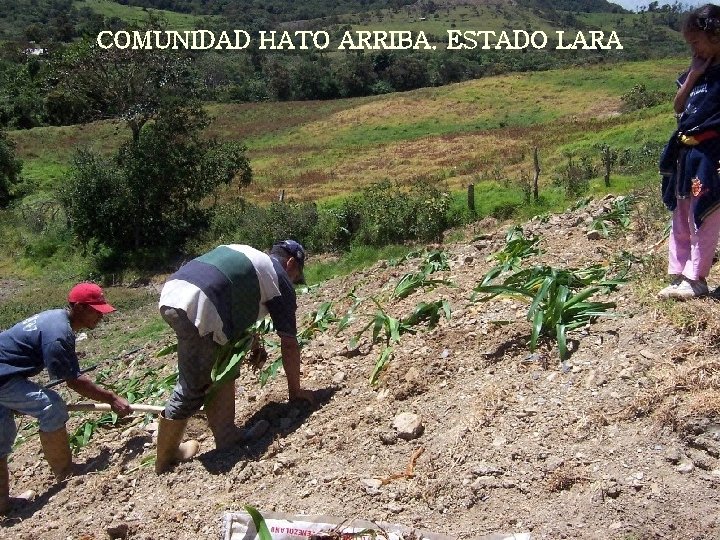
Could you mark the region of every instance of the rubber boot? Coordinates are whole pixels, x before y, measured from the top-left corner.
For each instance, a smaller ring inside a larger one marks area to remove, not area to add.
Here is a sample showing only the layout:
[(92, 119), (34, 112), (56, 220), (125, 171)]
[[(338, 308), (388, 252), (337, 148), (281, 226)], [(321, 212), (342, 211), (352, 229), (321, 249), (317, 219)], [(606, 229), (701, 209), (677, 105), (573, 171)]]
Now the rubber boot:
[(209, 425), (215, 440), (215, 445), (217, 450), (224, 450), (237, 445), (246, 439), (243, 431), (235, 425), (235, 381), (233, 380), (217, 388), (214, 393), (210, 402), (205, 405), (205, 410)]
[(68, 435), (65, 426), (52, 432), (40, 432), (40, 438), (45, 457), (53, 473), (58, 481), (62, 481), (72, 475), (73, 470), (71, 450), (70, 449)]
[(172, 466), (178, 462), (185, 461), (192, 459), (199, 450), (199, 442), (195, 440), (190, 440), (180, 444), (189, 419), (175, 420), (165, 418), (164, 413), (159, 416), (159, 422), (157, 444), (157, 453), (155, 465), (155, 470), (156, 474), (160, 474), (169, 470)]
[(9, 473), (7, 461), (7, 457), (0, 459), (0, 515), (7, 513), (10, 507), (9, 494)]

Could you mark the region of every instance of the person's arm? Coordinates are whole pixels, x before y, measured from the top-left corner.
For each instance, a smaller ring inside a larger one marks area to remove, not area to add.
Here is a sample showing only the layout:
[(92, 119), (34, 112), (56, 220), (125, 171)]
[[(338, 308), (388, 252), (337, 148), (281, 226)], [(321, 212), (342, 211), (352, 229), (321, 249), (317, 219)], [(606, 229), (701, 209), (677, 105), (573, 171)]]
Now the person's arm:
[(311, 404), (315, 403), (313, 391), (302, 389), (300, 382), (300, 349), (296, 338), (284, 335), (280, 335), (283, 366), (287, 379), (289, 396), (290, 400), (299, 399), (305, 400)]
[(131, 412), (131, 408), (128, 401), (111, 391), (96, 385), (86, 374), (82, 374), (75, 379), (68, 379), (66, 382), (67, 386), (79, 394), (92, 400), (107, 403), (111, 405), (112, 410), (120, 416), (125, 416)]
[(674, 99), (673, 105), (675, 113), (679, 114), (683, 112), (688, 98), (692, 90), (700, 77), (703, 75), (713, 59), (711, 58), (705, 59), (695, 56), (694, 55), (686, 78), (678, 90)]

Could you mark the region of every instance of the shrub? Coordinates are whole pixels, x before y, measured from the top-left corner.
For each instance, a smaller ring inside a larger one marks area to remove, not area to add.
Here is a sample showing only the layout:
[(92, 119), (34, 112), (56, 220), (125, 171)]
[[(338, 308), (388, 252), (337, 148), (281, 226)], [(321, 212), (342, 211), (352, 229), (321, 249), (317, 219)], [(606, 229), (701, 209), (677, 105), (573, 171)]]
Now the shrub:
[(12, 186), (19, 181), (22, 167), (22, 162), (15, 158), (14, 147), (14, 143), (8, 139), (4, 131), (0, 130), (0, 207), (5, 207), (10, 202)]
[[(296, 238), (306, 243), (308, 238), (313, 238), (313, 232), (318, 224), (318, 214), (316, 206), (311, 203), (289, 203), (275, 202), (265, 208), (242, 201), (238, 204), (228, 204), (218, 208), (211, 222), (210, 235), (221, 242), (230, 243), (244, 243), (260, 248), (269, 248), (274, 242), (286, 238)], [(306, 245), (307, 248), (316, 249), (315, 245)]]
[(589, 180), (595, 176), (595, 170), (590, 158), (586, 156), (581, 157), (579, 161), (574, 160), (572, 156), (569, 156), (567, 165), (561, 170), (561, 177), (555, 182), (566, 189), (568, 196), (575, 197), (582, 195), (589, 189)]
[(344, 214), (347, 220), (347, 227), (355, 243), (379, 246), (409, 240), (439, 241), (449, 224), (448, 213), (450, 202), (449, 194), (438, 189), (427, 180), (421, 179), (414, 182), (409, 192), (402, 191), (398, 186), (394, 186), (388, 181), (377, 183), (364, 190), (361, 195), (351, 199), (344, 205)]
[(623, 110), (626, 112), (652, 107), (669, 101), (669, 96), (662, 92), (648, 90), (645, 85), (641, 84), (635, 86), (628, 92), (620, 97), (623, 103)]
[(217, 187), (238, 177), (241, 184), (248, 184), (251, 178), (249, 163), (244, 154), (245, 148), (236, 143), (222, 144), (199, 137), (209, 121), (203, 110), (196, 106), (169, 106), (162, 111), (154, 123), (144, 126), (137, 140), (126, 142), (111, 161), (86, 151), (78, 151), (68, 179), (62, 189), (60, 197), (73, 230), (82, 243), (106, 246), (119, 255), (131, 255), (137, 259), (139, 254), (160, 255), (162, 250), (175, 250), (189, 236), (206, 227), (210, 211), (202, 203)]

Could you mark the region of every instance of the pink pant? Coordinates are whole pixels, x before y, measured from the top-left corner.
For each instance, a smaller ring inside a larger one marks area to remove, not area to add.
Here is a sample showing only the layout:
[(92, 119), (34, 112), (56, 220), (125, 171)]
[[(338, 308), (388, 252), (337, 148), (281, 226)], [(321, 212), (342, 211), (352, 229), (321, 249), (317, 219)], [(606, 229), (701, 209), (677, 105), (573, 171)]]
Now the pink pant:
[(672, 229), (669, 242), (668, 273), (672, 275), (682, 275), (689, 279), (696, 280), (700, 278), (706, 278), (709, 274), (720, 232), (720, 210), (712, 212), (703, 222), (702, 227), (696, 229), (691, 209), (691, 199), (677, 199), (677, 206), (672, 215)]

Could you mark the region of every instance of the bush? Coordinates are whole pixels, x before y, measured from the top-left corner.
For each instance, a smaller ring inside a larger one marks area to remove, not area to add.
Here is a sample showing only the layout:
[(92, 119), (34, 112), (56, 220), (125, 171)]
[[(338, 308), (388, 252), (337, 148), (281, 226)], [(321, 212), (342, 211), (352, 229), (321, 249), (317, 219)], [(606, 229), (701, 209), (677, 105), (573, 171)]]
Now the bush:
[(215, 243), (246, 243), (261, 249), (268, 248), (275, 242), (284, 238), (296, 238), (312, 251), (330, 251), (347, 250), (353, 245), (383, 246), (409, 240), (439, 241), (449, 225), (450, 195), (432, 186), (429, 181), (419, 180), (412, 185), (410, 191), (404, 191), (388, 182), (374, 184), (358, 195), (344, 201), (338, 206), (319, 208), (311, 203), (273, 203), (267, 207), (255, 206), (244, 201), (225, 205), (217, 209), (208, 232), (200, 241), (188, 246), (191, 251), (205, 250)]
[(252, 245), (260, 249), (270, 248), (276, 241), (288, 238), (296, 238), (307, 243), (307, 238), (311, 238), (318, 223), (318, 212), (314, 204), (310, 203), (299, 204), (275, 202), (267, 207), (258, 206), (242, 201), (238, 204), (226, 204), (217, 209), (211, 223), (209, 242), (214, 241), (221, 243), (242, 243)]
[(22, 169), (22, 162), (15, 158), (14, 147), (14, 143), (8, 139), (4, 131), (0, 130), (0, 207), (5, 207), (10, 201), (12, 193), (12, 188), (20, 179), (20, 173)]
[(180, 247), (188, 237), (207, 227), (210, 211), (202, 202), (219, 187), (238, 177), (241, 184), (249, 183), (251, 176), (249, 163), (244, 154), (245, 148), (236, 143), (219, 143), (199, 137), (210, 120), (201, 108), (191, 105), (169, 107), (162, 111), (154, 123), (145, 125), (137, 140), (127, 141), (111, 161), (85, 151), (78, 151), (68, 179), (61, 191), (61, 199), (74, 232), (84, 245), (103, 246), (113, 251), (111, 256), (101, 256), (104, 261), (136, 259), (141, 264), (145, 254), (151, 259), (162, 258), (162, 250), (173, 251)]
[(623, 111), (628, 112), (651, 107), (664, 103), (669, 102), (670, 96), (666, 93), (655, 91), (649, 91), (643, 83), (635, 86), (628, 92), (621, 97), (623, 104)]
[(409, 192), (402, 191), (398, 186), (394, 186), (388, 181), (377, 183), (365, 189), (361, 195), (347, 201), (344, 207), (344, 214), (347, 220), (347, 228), (355, 243), (379, 246), (410, 240), (439, 241), (448, 225), (449, 195), (432, 186), (428, 180), (421, 179), (416, 181)]
[(561, 171), (562, 175), (555, 183), (565, 188), (568, 196), (575, 197), (582, 195), (589, 189), (589, 182), (595, 175), (595, 169), (590, 158), (586, 156), (581, 157), (579, 161), (574, 160), (572, 156), (568, 156), (568, 165)]

